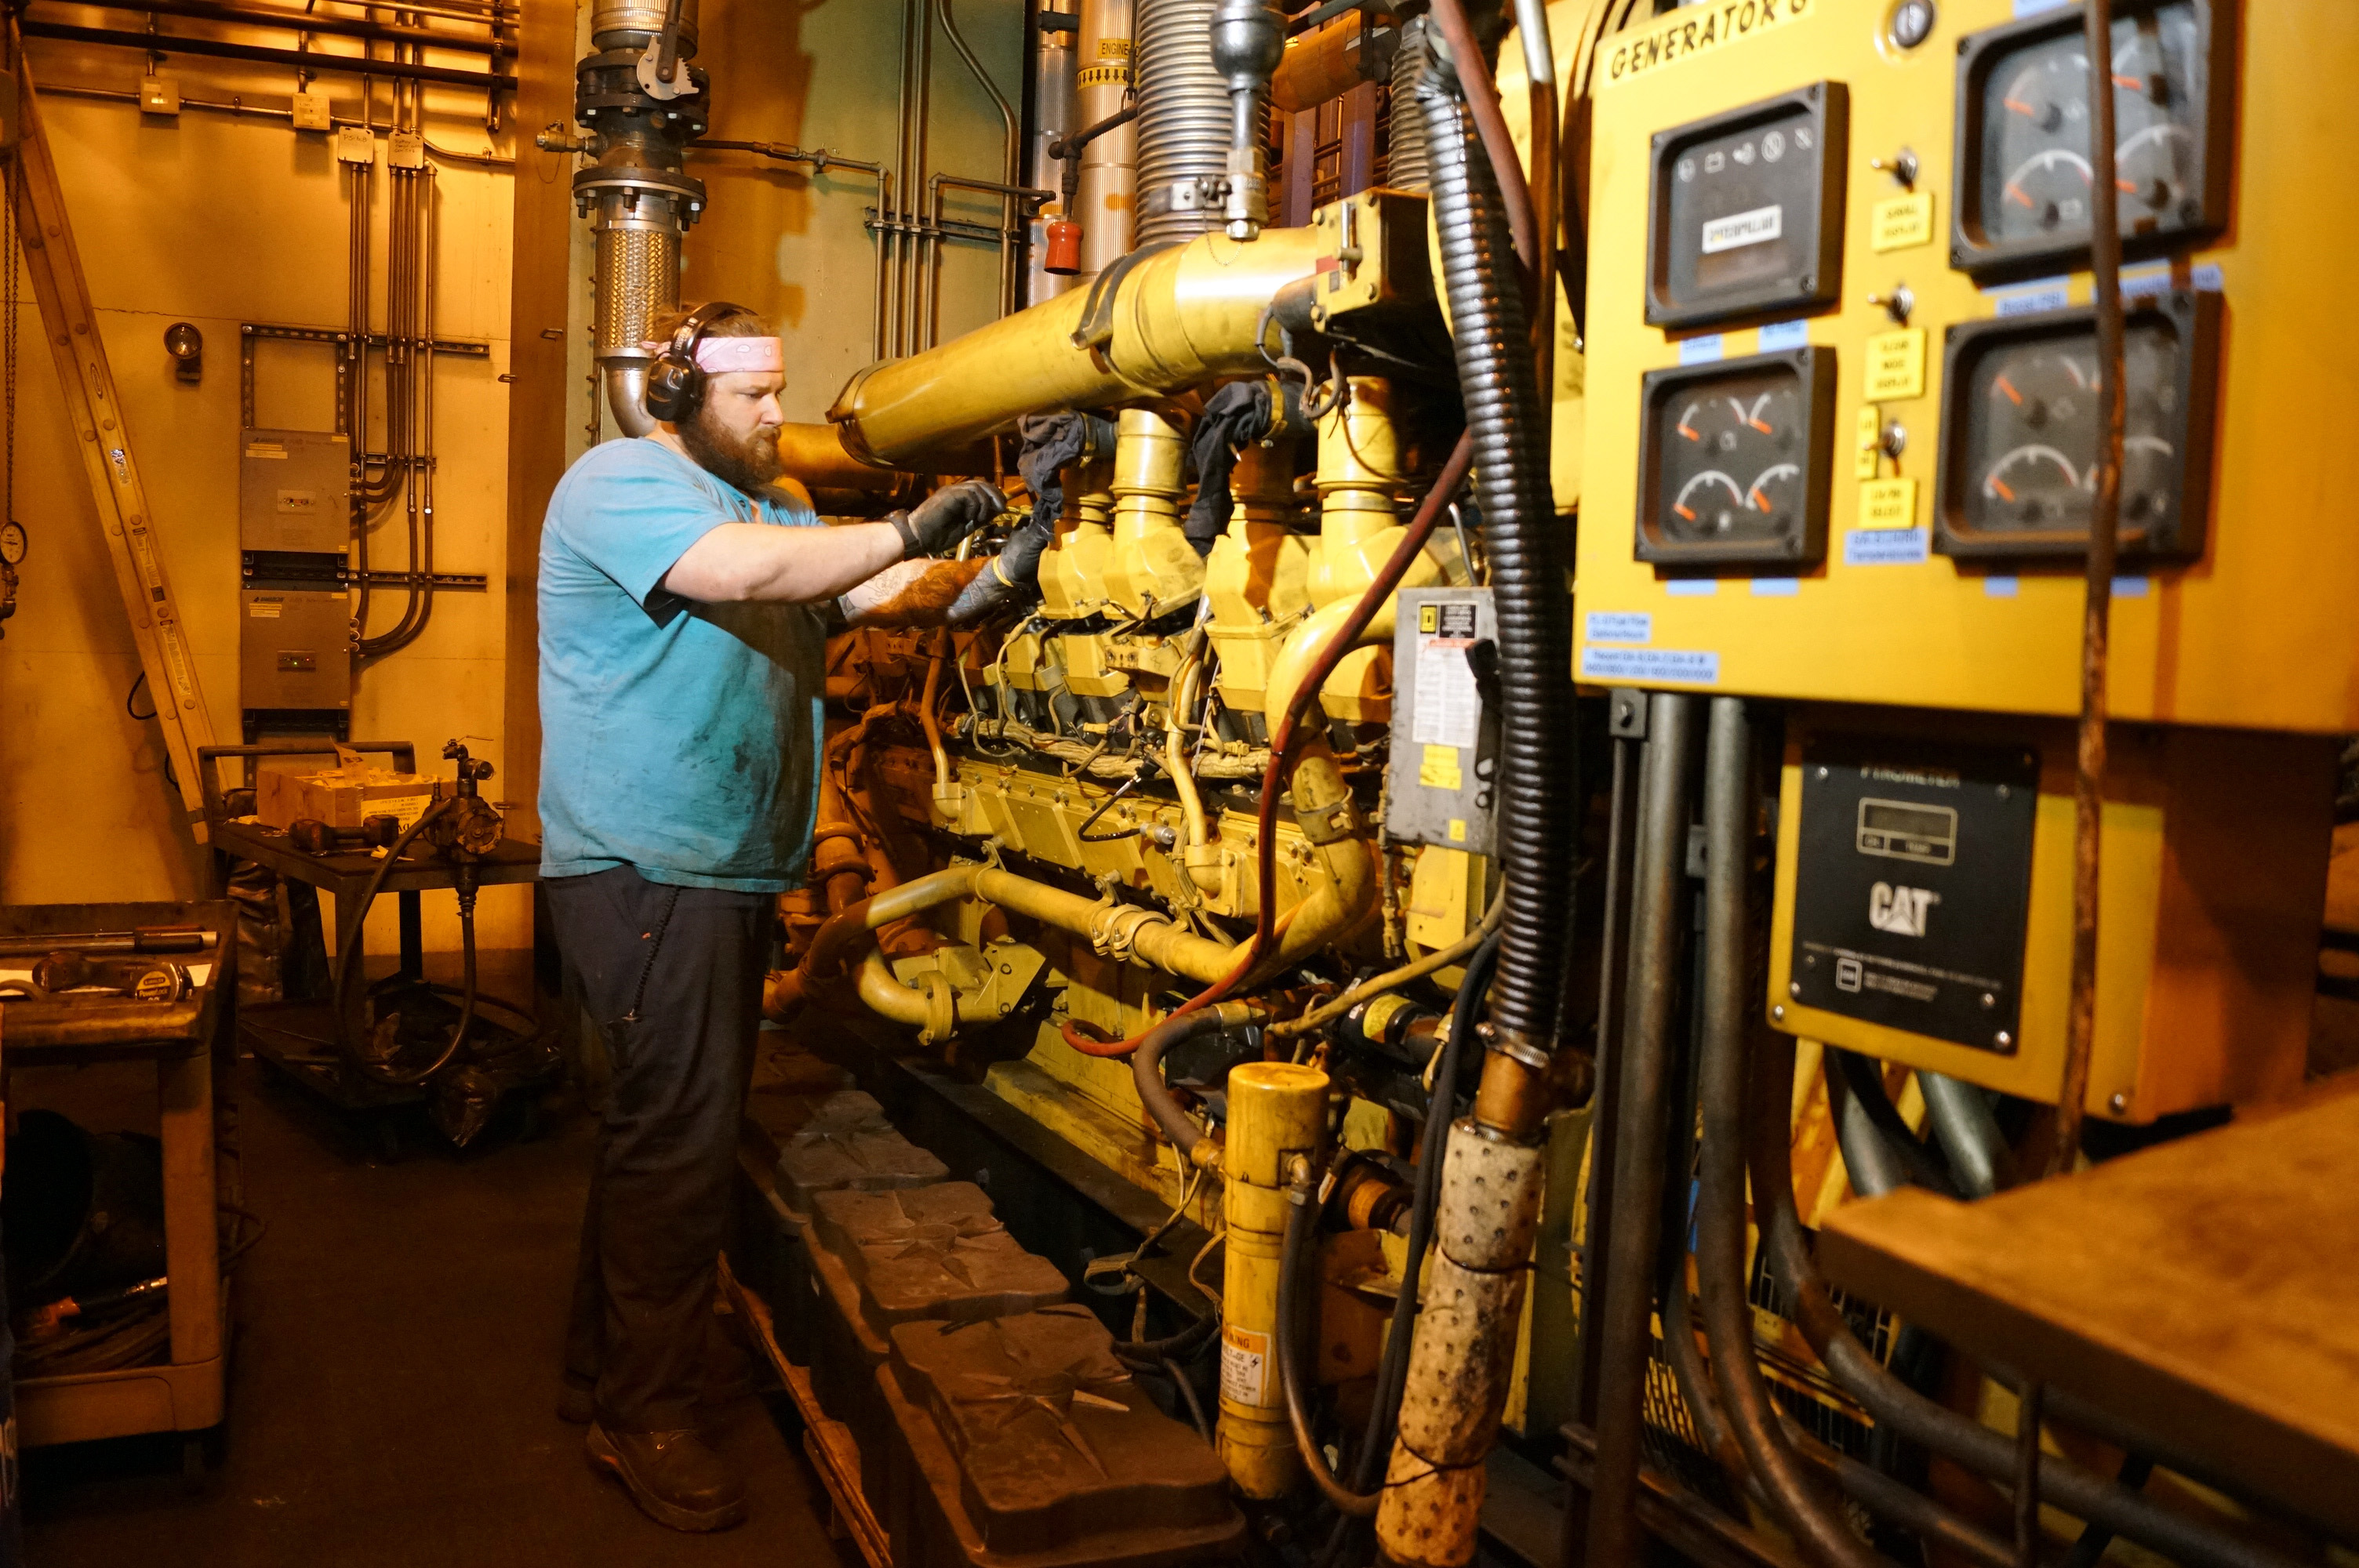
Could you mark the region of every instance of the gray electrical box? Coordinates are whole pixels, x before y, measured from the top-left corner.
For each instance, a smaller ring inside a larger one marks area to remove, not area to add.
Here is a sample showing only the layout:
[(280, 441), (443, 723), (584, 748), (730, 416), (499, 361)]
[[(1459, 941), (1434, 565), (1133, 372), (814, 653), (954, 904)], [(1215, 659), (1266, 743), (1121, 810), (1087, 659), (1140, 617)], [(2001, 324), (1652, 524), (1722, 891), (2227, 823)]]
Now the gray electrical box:
[(1495, 649), (1496, 631), (1491, 591), (1481, 588), (1408, 589), (1400, 592), (1394, 650), (1394, 700), (1385, 827), (1391, 838), (1485, 854), (1493, 853), (1499, 779), (1499, 726), (1495, 699), (1481, 674)]
[(350, 646), (350, 601), (343, 591), (247, 589), (241, 591), (241, 707), (247, 710), (349, 710), (353, 686)]
[(342, 554), (350, 540), (350, 449), (346, 438), (331, 432), (250, 429), (242, 431), (239, 513), (241, 550)]

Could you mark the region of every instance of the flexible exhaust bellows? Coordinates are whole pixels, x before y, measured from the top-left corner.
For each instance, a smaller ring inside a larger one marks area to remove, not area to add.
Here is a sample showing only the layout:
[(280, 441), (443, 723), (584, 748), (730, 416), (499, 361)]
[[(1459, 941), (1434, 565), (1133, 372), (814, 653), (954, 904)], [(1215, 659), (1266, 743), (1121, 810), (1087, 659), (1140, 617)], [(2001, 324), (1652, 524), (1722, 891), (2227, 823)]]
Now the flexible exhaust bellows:
[(1222, 224), (1221, 184), (1228, 167), (1232, 118), (1229, 89), (1213, 63), (1212, 38), (1219, 0), (1136, 0), (1136, 25), (1137, 217), (1133, 243), (1140, 247), (1161, 241), (1185, 240)]

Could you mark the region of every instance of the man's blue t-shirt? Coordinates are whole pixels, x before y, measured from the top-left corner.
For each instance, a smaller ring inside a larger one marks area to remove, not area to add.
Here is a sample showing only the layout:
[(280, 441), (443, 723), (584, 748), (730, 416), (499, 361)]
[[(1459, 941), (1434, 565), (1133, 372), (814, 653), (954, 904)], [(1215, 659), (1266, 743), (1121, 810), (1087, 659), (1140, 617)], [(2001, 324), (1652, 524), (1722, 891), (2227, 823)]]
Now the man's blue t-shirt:
[(727, 522), (819, 525), (809, 506), (775, 490), (756, 500), (652, 438), (622, 438), (595, 447), (567, 471), (549, 504), (538, 558), (543, 876), (587, 875), (627, 863), (654, 882), (750, 892), (781, 892), (800, 883), (815, 817), (824, 676), (824, 627), (817, 607), (776, 603), (698, 604), (658, 587), (666, 573), (705, 532)]

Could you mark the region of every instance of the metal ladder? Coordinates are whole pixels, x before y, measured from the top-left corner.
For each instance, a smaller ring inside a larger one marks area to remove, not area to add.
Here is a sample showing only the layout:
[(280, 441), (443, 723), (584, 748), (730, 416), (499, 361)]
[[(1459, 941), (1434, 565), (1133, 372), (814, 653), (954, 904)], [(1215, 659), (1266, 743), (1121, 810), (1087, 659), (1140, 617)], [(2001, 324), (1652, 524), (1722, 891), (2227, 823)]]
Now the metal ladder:
[(198, 752), (215, 741), (185, 628), (166, 573), (155, 524), (72, 235), (61, 185), (45, 133), (27, 62), (13, 19), (9, 27), (23, 131), (17, 146), (16, 217), (23, 250), (75, 436), (189, 822), (199, 843), (207, 840)]

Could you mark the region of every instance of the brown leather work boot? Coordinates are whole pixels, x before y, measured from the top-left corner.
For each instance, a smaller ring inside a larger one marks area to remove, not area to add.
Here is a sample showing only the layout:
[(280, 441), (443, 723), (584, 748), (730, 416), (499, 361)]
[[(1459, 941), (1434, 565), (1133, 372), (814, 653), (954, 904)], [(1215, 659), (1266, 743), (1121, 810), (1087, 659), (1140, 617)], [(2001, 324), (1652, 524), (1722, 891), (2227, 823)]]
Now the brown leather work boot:
[(585, 1447), (592, 1465), (618, 1476), (642, 1511), (660, 1523), (683, 1531), (717, 1531), (739, 1524), (745, 1517), (745, 1485), (733, 1467), (694, 1431), (610, 1433), (601, 1423), (591, 1424)]

